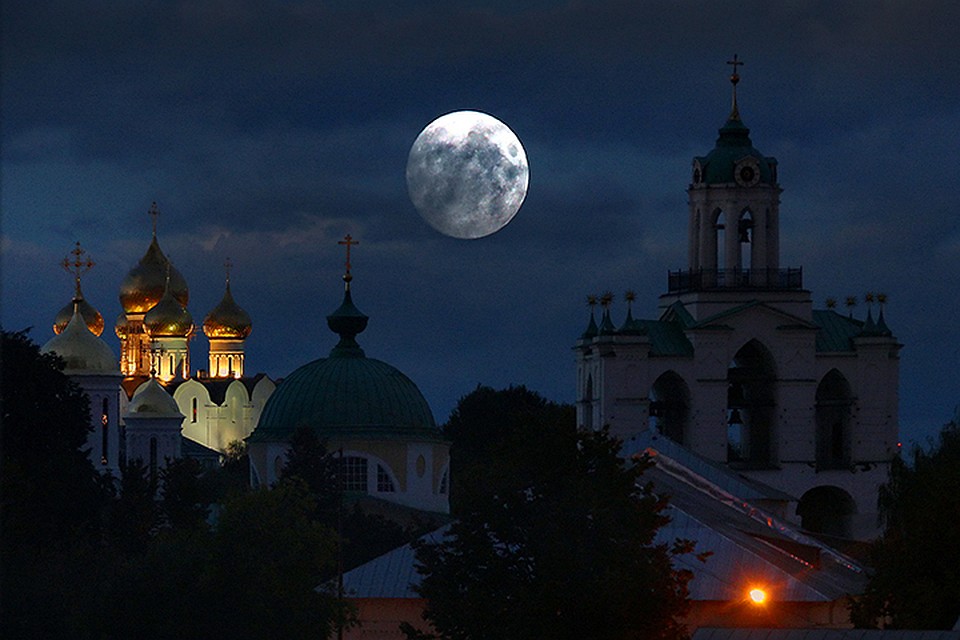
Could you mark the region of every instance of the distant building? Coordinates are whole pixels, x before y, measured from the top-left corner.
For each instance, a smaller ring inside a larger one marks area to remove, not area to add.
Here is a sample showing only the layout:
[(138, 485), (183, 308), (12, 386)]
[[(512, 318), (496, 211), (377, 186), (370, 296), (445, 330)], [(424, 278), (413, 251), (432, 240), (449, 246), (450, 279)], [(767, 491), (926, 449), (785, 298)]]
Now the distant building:
[(368, 319), (353, 303), (350, 289), (351, 277), (348, 256), (344, 296), (341, 306), (326, 318), (328, 325), (340, 338), (327, 357), (315, 360), (300, 367), (283, 380), (268, 400), (255, 430), (247, 440), (253, 483), (269, 485), (276, 481), (282, 470), (291, 437), (299, 427), (311, 428), (328, 447), (342, 458), (341, 469), (343, 487), (346, 492), (424, 511), (449, 513), (449, 446), (435, 422), (431, 409), (416, 385), (400, 371), (385, 362), (367, 357), (355, 339), (366, 327)]
[[(59, 353), (69, 361), (90, 363), (93, 351), (104, 362), (113, 362), (108, 376), (99, 359), (95, 362), (98, 375), (68, 365), (67, 371), (87, 392), (99, 413), (92, 418), (99, 433), (109, 433), (96, 442), (91, 441), (91, 457), (98, 468), (117, 474), (121, 460), (138, 456), (148, 463), (152, 459), (151, 438), (155, 449), (164, 439), (155, 434), (146, 440), (142, 452), (135, 443), (140, 436), (128, 431), (127, 417), (139, 393), (151, 381), (168, 395), (179, 416), (176, 438), (187, 437), (192, 443), (184, 447), (178, 442), (157, 449), (160, 466), (167, 455), (203, 458), (204, 464), (224, 453), (232, 442), (241, 443), (254, 429), (264, 405), (276, 386), (265, 374), (246, 375), (245, 341), (252, 331), (251, 317), (233, 300), (228, 270), (223, 298), (205, 318), (202, 329), (209, 341), (209, 370), (191, 371), (190, 347), (197, 329), (187, 306), (189, 290), (185, 279), (163, 254), (156, 235), (156, 219), (159, 214), (155, 203), (149, 212), (154, 218), (153, 238), (143, 257), (129, 272), (120, 287), (119, 298), (122, 309), (114, 328), (120, 343), (120, 360), (100, 337), (104, 327), (103, 317), (83, 296), (80, 276), (95, 265), (78, 244), (62, 265), (75, 276), (74, 298), (57, 313), (53, 326), (55, 336), (44, 348)], [(133, 418), (141, 430), (156, 421), (144, 421)], [(75, 315), (84, 331), (70, 325)]]
[(869, 538), (877, 533), (876, 495), (898, 450), (898, 378), (900, 345), (884, 321), (882, 296), (873, 301), (880, 305), (877, 319), (869, 307), (865, 321), (829, 309), (813, 310), (810, 292), (803, 288), (801, 268), (782, 268), (779, 262), (779, 186), (776, 161), (755, 149), (737, 108), (735, 72), (733, 76), (733, 107), (712, 151), (695, 159), (689, 188), (688, 269), (669, 273), (667, 292), (661, 295), (657, 319), (635, 319), (630, 307), (623, 322), (615, 324), (605, 296), (599, 326), (592, 314), (588, 328), (576, 344), (578, 423), (585, 430), (606, 426), (623, 439), (651, 430), (661, 433), (699, 455), (796, 497), (786, 516), (812, 531), (844, 537)]

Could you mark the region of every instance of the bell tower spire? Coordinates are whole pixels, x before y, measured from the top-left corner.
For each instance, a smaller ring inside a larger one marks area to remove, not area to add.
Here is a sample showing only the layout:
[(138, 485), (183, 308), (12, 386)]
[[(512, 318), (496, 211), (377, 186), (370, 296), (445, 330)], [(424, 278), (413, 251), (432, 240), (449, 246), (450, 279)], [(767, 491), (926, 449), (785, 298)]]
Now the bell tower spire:
[(776, 158), (765, 156), (753, 146), (749, 130), (741, 120), (738, 101), (739, 67), (745, 63), (736, 55), (726, 62), (733, 68), (729, 79), (732, 86), (731, 113), (721, 128), (715, 146), (706, 156), (694, 158), (692, 180), (689, 188), (688, 261), (689, 271), (672, 272), (669, 284), (669, 293), (721, 289), (776, 289), (801, 287), (799, 268), (782, 273), (779, 267), (779, 193)]

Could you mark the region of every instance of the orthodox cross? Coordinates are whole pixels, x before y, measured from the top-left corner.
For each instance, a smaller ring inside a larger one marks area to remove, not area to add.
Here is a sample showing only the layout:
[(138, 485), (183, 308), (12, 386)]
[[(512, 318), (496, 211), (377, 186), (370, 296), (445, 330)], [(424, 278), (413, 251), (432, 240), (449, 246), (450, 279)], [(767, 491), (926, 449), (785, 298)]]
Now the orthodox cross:
[(157, 220), (160, 213), (156, 202), (153, 202), (150, 209), (149, 208), (148, 214), (152, 219), (153, 231), (153, 235), (156, 236), (157, 226)]
[(226, 275), (226, 282), (229, 287), (230, 281), (230, 272), (233, 265), (231, 258), (227, 257), (223, 265), (225, 269)]
[(87, 253), (82, 249), (79, 241), (77, 241), (74, 249), (70, 252), (74, 257), (72, 263), (69, 257), (65, 257), (60, 265), (69, 273), (74, 274), (76, 289), (76, 297), (81, 297), (80, 290), (80, 285), (81, 275), (90, 270), (95, 264), (93, 260), (88, 256), (84, 260), (83, 256)]
[(735, 119), (739, 120), (739, 116), (737, 103), (736, 86), (740, 79), (737, 67), (745, 64), (738, 59), (738, 55), (734, 54), (733, 59), (728, 61), (727, 64), (732, 66), (733, 71), (730, 77), (730, 80), (733, 86), (732, 106), (731, 119)]
[(360, 243), (357, 241), (353, 240), (351, 235), (347, 234), (344, 239), (338, 242), (339, 245), (346, 245), (346, 263), (345, 261), (346, 272), (343, 278), (346, 284), (346, 287), (349, 291), (349, 284), (352, 279), (351, 270), (351, 264), (350, 259), (351, 247)]

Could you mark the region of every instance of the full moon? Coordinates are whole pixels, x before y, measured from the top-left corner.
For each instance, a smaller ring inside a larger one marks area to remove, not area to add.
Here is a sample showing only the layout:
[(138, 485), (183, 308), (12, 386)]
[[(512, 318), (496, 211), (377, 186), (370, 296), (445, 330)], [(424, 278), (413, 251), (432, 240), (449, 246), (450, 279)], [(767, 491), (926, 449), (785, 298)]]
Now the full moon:
[(508, 224), (516, 214), (524, 200), (528, 188), (529, 170), (525, 152), (517, 136), (504, 124), (492, 116), (477, 111), (457, 111), (437, 118), (418, 135), (409, 153), (406, 174), (409, 195), (418, 212), (428, 224), (445, 235), (462, 239), (476, 239), (492, 234)]

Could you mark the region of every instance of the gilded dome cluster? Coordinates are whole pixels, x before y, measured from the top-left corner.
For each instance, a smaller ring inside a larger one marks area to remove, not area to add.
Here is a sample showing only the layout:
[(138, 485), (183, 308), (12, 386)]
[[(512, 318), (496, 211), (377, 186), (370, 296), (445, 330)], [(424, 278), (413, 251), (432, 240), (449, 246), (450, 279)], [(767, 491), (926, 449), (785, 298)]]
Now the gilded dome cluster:
[(218, 304), (206, 317), (203, 323), (203, 332), (209, 339), (245, 339), (252, 332), (252, 324), (250, 315), (233, 300), (228, 279), (223, 299)]

